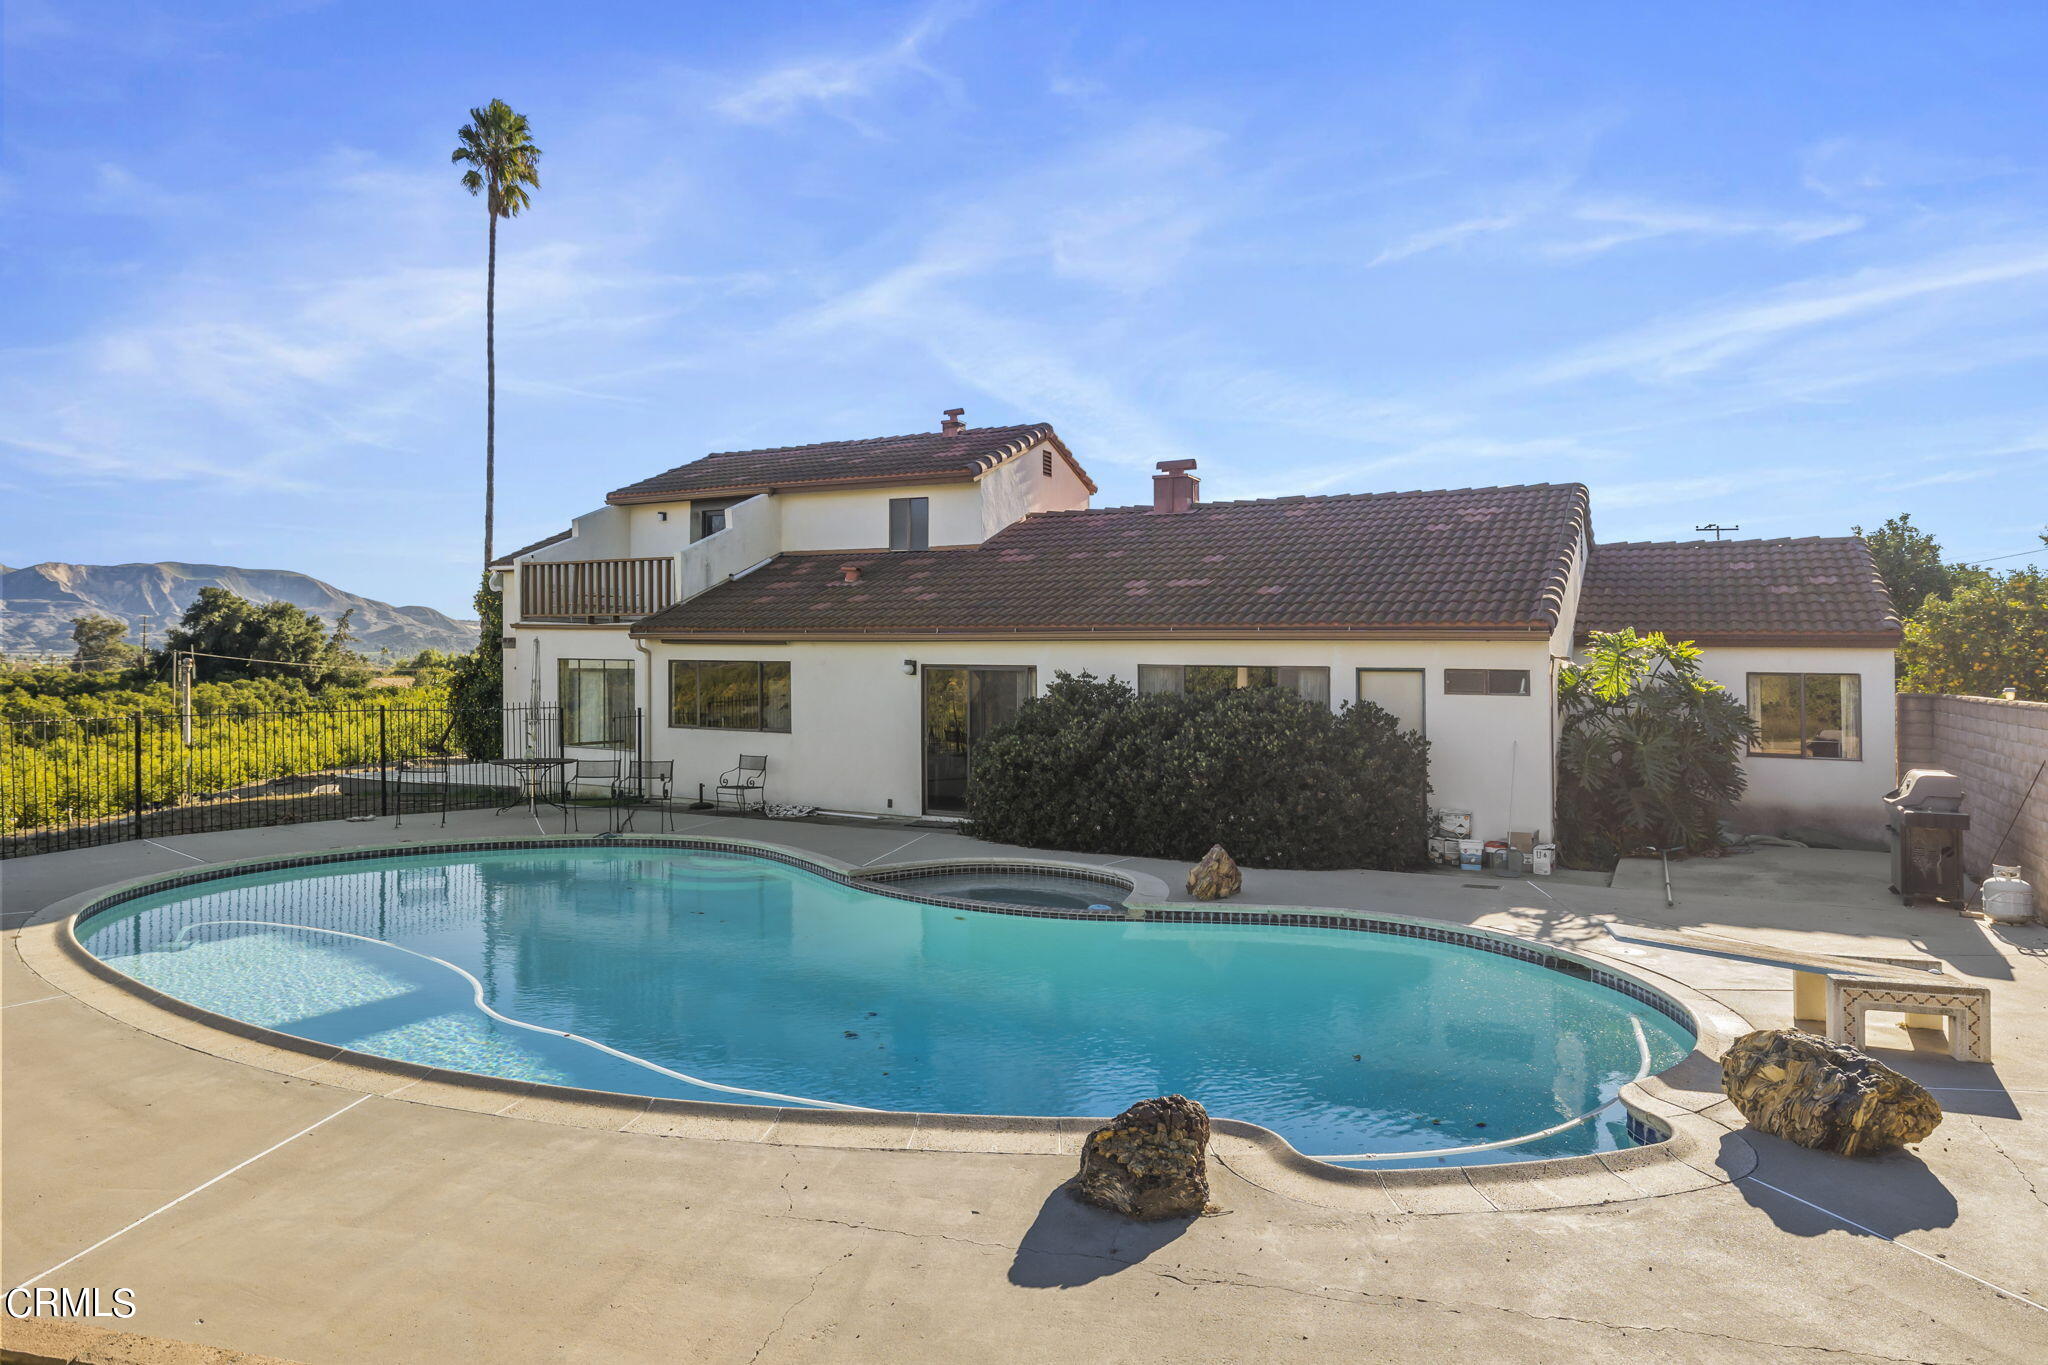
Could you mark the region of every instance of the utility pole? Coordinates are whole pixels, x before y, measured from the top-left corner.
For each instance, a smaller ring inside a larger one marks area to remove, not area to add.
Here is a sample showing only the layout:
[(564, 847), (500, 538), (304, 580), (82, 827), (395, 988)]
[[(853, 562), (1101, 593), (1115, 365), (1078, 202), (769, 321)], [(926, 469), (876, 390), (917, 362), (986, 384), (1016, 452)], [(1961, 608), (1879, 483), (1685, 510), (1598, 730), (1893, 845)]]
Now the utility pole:
[(1726, 526), (1715, 523), (1694, 526), (1696, 531), (1710, 531), (1714, 533), (1714, 539), (1718, 542), (1723, 532), (1735, 532), (1742, 528), (1738, 525), (1730, 525)]

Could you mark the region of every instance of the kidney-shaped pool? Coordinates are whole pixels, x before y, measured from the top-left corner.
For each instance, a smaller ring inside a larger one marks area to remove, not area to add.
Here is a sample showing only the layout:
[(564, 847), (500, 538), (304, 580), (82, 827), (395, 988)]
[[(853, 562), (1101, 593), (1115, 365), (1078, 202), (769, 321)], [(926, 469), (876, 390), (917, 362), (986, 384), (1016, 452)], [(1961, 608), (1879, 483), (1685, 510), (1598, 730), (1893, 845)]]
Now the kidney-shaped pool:
[(1100, 1115), (1169, 1091), (1197, 1097), (1216, 1115), (1262, 1124), (1308, 1155), (1376, 1166), (1527, 1160), (1631, 1145), (1619, 1088), (1682, 1059), (1694, 1041), (1675, 1005), (1528, 944), (1488, 951), (1447, 927), (1362, 932), (1294, 923), (1208, 923), (1003, 913), (903, 899), (770, 858), (706, 849), (581, 844), (348, 857), (154, 890), (94, 912), (76, 928), (86, 949), (134, 979), (205, 1009), (296, 1036), (433, 1067), (601, 1090), (732, 1103), (1002, 1115)]

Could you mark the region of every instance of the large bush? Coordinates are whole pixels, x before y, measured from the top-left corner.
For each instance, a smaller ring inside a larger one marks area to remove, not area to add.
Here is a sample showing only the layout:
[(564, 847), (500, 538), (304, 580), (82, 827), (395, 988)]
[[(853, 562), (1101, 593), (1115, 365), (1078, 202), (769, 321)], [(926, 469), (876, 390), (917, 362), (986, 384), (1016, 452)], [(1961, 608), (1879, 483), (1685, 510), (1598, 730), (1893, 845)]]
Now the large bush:
[(1994, 696), (2010, 685), (2021, 700), (2048, 700), (2048, 574), (2029, 568), (2003, 575), (1987, 575), (1945, 597), (1930, 597), (1907, 622), (1898, 655), (1901, 691)]
[(1699, 672), (1699, 647), (1627, 630), (1592, 634), (1583, 663), (1563, 667), (1558, 678), (1562, 723), (1558, 759), (1558, 817), (1565, 861), (1579, 867), (1609, 867), (1622, 855), (1648, 847), (1706, 850), (1718, 842), (1720, 821), (1746, 789), (1741, 757), (1755, 730), (1745, 706)]
[(1218, 842), (1248, 866), (1406, 869), (1424, 864), (1429, 827), (1426, 741), (1379, 708), (1365, 703), (1335, 711), (1274, 686), (1202, 694), (1138, 694), (1122, 681), (1060, 673), (1043, 696), (1026, 703), (1013, 723), (977, 744), (967, 795), (973, 833), (984, 839), (1039, 848), (1193, 860)]
[(503, 595), (491, 588), (488, 573), (473, 600), (480, 618), (480, 638), (475, 650), (455, 660), (449, 679), (452, 742), (460, 752), (475, 758), (496, 758), (503, 753), (502, 720), (503, 696)]

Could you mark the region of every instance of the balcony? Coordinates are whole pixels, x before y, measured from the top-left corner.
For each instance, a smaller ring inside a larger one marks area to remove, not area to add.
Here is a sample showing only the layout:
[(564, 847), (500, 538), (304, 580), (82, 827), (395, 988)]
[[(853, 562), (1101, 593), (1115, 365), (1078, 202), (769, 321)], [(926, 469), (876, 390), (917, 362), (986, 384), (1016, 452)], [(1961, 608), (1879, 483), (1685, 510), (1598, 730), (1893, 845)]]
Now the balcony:
[(601, 623), (639, 620), (674, 603), (674, 560), (671, 556), (633, 558), (524, 562), (520, 566), (520, 620)]

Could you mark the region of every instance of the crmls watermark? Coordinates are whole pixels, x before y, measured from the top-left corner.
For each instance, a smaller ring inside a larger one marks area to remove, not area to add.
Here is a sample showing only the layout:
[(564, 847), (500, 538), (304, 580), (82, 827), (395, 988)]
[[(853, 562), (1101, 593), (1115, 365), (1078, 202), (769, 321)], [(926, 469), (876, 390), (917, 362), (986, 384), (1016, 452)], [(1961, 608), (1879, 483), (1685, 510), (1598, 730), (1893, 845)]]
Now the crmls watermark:
[(36, 1288), (20, 1287), (7, 1292), (4, 1308), (8, 1316), (17, 1319), (49, 1317), (76, 1318), (81, 1317), (126, 1319), (136, 1312), (134, 1290), (126, 1288), (115, 1289), (108, 1295), (97, 1287), (67, 1288), (41, 1286)]

